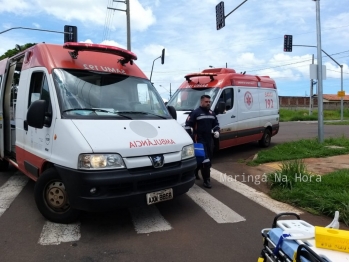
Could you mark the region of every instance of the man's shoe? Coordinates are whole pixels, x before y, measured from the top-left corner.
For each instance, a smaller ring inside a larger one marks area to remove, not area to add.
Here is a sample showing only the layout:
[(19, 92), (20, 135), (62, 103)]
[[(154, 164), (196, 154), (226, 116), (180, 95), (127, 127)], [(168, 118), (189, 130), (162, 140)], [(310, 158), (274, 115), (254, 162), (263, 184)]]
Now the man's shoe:
[(211, 188), (212, 187), (209, 180), (205, 181), (204, 180), (203, 186), (207, 188)]

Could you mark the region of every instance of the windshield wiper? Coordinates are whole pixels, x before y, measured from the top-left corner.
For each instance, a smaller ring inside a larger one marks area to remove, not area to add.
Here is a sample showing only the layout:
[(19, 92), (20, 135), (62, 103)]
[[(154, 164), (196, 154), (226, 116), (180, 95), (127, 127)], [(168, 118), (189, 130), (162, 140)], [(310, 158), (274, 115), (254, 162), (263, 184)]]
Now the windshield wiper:
[(71, 108), (73, 109), (68, 109), (63, 111), (63, 113), (71, 111), (84, 110), (96, 112), (102, 112), (111, 113), (115, 113), (108, 110), (101, 109), (87, 108)]
[(123, 113), (130, 114), (147, 114), (151, 115), (156, 116), (163, 119), (167, 119), (167, 117), (166, 117), (152, 113), (140, 111), (119, 111), (116, 113), (120, 114), (119, 113), (125, 114)]

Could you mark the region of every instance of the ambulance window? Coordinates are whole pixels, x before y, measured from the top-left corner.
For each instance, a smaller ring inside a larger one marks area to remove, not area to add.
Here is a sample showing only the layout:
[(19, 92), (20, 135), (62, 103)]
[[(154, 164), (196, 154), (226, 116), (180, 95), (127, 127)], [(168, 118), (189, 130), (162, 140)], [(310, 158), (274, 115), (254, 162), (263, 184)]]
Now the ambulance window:
[(226, 111), (231, 110), (233, 108), (234, 96), (233, 88), (228, 88), (224, 90), (223, 90), (218, 101), (219, 102), (225, 102), (225, 107)]
[(225, 96), (226, 111), (227, 110), (229, 110), (233, 108), (234, 97), (234, 93), (232, 88), (229, 88), (224, 90)]
[(31, 79), (30, 86), (29, 100), (28, 107), (35, 101), (40, 99), (41, 89), (43, 77), (43, 73), (41, 72), (34, 72), (32, 75)]
[(31, 79), (30, 86), (29, 100), (28, 107), (35, 101), (41, 99), (41, 100), (45, 100), (47, 103), (47, 107), (46, 111), (48, 112), (52, 112), (52, 109), (50, 99), (49, 88), (46, 76), (43, 72), (34, 72), (32, 75)]
[(150, 97), (148, 92), (148, 88), (147, 84), (138, 84), (137, 87), (139, 102), (142, 104), (149, 104), (149, 101)]

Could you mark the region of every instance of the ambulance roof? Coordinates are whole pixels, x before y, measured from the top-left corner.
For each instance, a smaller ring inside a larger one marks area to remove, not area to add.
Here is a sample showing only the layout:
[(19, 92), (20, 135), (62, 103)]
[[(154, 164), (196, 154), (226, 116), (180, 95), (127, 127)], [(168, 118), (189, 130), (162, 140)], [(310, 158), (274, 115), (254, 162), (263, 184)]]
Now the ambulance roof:
[(268, 76), (249, 75), (238, 73), (233, 69), (225, 68), (212, 68), (210, 69), (206, 69), (199, 73), (192, 73), (185, 76), (186, 81), (179, 87), (182, 88), (203, 88), (216, 87), (223, 88), (227, 86), (234, 86), (259, 87), (276, 89), (276, 85), (275, 81)]
[[(56, 68), (75, 69), (97, 71), (123, 74), (143, 78), (147, 78), (143, 72), (132, 61), (137, 59), (136, 55), (129, 51), (119, 48), (110, 46), (81, 43), (72, 43), (65, 46), (52, 44), (41, 43), (24, 50), (25, 55), (22, 70), (38, 67), (46, 67), (50, 73)], [(74, 51), (77, 56), (74, 59)]]

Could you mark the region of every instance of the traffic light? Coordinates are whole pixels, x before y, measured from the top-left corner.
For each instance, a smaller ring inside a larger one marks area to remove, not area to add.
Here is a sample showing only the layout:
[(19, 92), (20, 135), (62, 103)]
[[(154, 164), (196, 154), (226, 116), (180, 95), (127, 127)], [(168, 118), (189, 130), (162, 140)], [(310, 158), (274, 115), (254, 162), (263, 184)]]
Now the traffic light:
[(165, 47), (162, 51), (161, 60), (161, 64), (164, 64), (165, 56)]
[[(65, 25), (64, 28), (64, 33), (65, 31), (64, 38), (64, 43), (69, 42), (78, 42), (77, 29), (77, 27), (75, 26)], [(69, 34), (66, 33), (71, 33)]]
[(292, 40), (293, 36), (291, 35), (284, 35), (284, 52), (292, 52)]
[(225, 26), (225, 22), (224, 7), (224, 3), (222, 0), (220, 3), (216, 5), (216, 25), (217, 31)]

